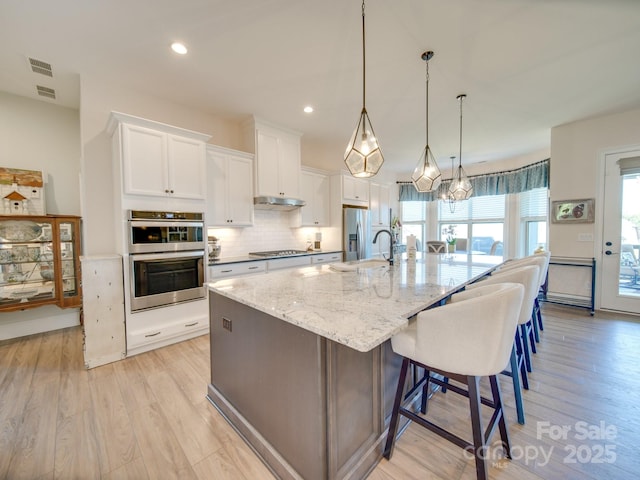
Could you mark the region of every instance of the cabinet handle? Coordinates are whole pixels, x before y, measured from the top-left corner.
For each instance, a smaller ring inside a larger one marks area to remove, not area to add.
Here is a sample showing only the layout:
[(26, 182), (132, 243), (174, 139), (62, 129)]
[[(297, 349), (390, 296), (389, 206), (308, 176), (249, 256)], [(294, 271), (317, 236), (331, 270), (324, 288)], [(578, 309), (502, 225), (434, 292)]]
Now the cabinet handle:
[(165, 193), (167, 193), (167, 194), (171, 192), (167, 189), (165, 189)]
[(197, 321), (189, 324), (185, 324), (185, 327), (192, 327), (198, 324), (199, 322)]
[(174, 190), (170, 190), (170, 193), (173, 194), (174, 192)]
[(162, 332), (160, 331), (157, 332), (152, 334), (146, 334), (145, 337), (153, 337), (158, 335)]
[(229, 273), (233, 271), (232, 269), (228, 270), (222, 270), (221, 273)]
[(254, 267), (248, 267), (249, 270), (256, 269), (260, 268), (256, 266), (252, 266)]

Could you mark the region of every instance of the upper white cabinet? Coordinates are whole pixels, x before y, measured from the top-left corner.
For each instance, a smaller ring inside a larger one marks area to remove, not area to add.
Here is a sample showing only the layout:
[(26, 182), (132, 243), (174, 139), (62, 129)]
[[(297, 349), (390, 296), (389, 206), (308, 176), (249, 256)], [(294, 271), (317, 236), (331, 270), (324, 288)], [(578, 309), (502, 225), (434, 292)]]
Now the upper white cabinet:
[(248, 147), (255, 147), (255, 163), (256, 167), (255, 190), (256, 195), (296, 198), (300, 198), (300, 140), (301, 134), (274, 125), (264, 121), (253, 118), (244, 125), (248, 142)]
[(207, 150), (207, 187), (208, 191), (206, 223), (211, 226), (240, 227), (253, 225), (253, 155), (216, 146), (208, 145)]
[(210, 136), (180, 128), (116, 112), (112, 113), (108, 130), (115, 135), (114, 147), (120, 166), (123, 194), (170, 197), (188, 199), (206, 199), (206, 142)]
[(389, 185), (371, 182), (369, 185), (370, 190), (369, 201), (369, 206), (371, 213), (371, 225), (373, 228), (380, 227), (390, 227), (390, 221), (389, 213), (390, 203), (390, 189)]
[(344, 203), (359, 205), (364, 203), (368, 207), (369, 197), (369, 180), (360, 179), (347, 175), (342, 175), (342, 198)]
[(301, 226), (329, 226), (330, 181), (328, 176), (317, 172), (302, 170), (301, 175), (301, 185), (302, 199), (306, 202), (305, 206), (301, 208)]

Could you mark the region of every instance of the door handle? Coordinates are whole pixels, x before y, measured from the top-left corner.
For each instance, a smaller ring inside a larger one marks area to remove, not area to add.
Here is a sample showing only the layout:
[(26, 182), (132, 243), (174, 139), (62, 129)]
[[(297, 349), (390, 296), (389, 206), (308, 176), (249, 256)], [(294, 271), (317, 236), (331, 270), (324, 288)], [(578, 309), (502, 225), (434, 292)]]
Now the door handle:
[(617, 255), (620, 253), (616, 252), (613, 252), (609, 250), (606, 250), (604, 253), (607, 255)]

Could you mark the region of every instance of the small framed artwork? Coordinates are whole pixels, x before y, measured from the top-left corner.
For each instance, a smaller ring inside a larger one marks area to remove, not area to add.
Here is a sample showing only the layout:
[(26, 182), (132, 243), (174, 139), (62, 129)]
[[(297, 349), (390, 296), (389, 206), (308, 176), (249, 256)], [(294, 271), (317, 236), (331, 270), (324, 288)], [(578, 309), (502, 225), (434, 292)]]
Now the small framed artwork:
[(583, 199), (581, 200), (571, 200), (551, 201), (551, 217), (552, 223), (594, 223), (594, 199)]

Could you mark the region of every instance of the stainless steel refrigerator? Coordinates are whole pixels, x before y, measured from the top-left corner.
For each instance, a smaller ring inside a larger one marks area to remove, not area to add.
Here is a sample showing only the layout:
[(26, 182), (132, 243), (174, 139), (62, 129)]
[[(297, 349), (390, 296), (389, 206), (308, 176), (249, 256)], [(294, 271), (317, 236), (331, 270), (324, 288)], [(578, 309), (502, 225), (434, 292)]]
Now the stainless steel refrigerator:
[(370, 252), (369, 237), (370, 233), (369, 214), (368, 210), (363, 208), (349, 207), (343, 207), (343, 241), (344, 261), (360, 260), (370, 257)]

